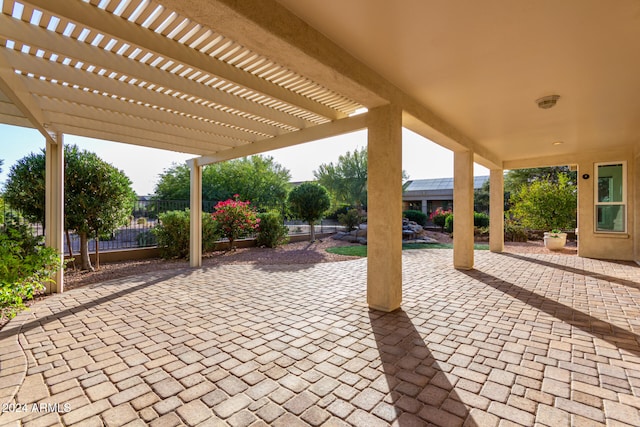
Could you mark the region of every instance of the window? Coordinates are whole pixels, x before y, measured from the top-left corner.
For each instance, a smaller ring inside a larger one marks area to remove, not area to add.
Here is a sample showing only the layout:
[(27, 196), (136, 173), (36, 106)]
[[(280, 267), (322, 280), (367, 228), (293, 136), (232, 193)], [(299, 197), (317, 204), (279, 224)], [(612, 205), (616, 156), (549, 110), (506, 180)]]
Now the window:
[(596, 232), (626, 232), (626, 162), (619, 162), (617, 163), (602, 163), (596, 164), (595, 199), (595, 206), (596, 228)]

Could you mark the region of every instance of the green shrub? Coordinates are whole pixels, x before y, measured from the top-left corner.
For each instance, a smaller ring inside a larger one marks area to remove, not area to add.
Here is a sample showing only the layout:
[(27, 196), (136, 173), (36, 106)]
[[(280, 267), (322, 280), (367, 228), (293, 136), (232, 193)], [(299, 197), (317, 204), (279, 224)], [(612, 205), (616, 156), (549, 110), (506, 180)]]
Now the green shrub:
[(427, 215), (424, 213), (420, 211), (416, 210), (408, 210), (403, 212), (403, 216), (408, 219), (408, 220), (413, 221), (422, 226), (426, 226), (427, 220)]
[(153, 229), (149, 229), (139, 233), (136, 237), (138, 247), (149, 247), (157, 245), (157, 238), (155, 233)]
[(338, 215), (338, 220), (340, 224), (346, 227), (348, 231), (350, 231), (358, 227), (359, 224), (362, 223), (363, 217), (359, 213), (357, 209), (353, 208), (344, 213)]
[(453, 233), (454, 222), (453, 224), (454, 218), (454, 217), (453, 213), (449, 213), (445, 218), (444, 226), (444, 230), (449, 233)]
[[(189, 252), (190, 226), (190, 212), (188, 208), (182, 211), (169, 211), (159, 215), (160, 223), (152, 230), (156, 235), (160, 256), (166, 259), (177, 258), (188, 258)], [(211, 251), (215, 248), (215, 244), (219, 239), (219, 230), (217, 225), (210, 214), (206, 213), (202, 213), (202, 227), (203, 231), (202, 242), (202, 251), (207, 252)]]
[(143, 217), (141, 217), (136, 220), (136, 224), (141, 225), (146, 225), (147, 223), (147, 218)]
[(54, 249), (42, 246), (41, 238), (34, 237), (28, 225), (21, 225), (14, 221), (9, 221), (5, 227), (0, 227), (0, 319), (11, 318), (24, 308), (24, 301), (31, 299), (38, 293), (45, 290), (47, 282), (52, 282), (52, 277), (61, 267), (60, 257)]
[(327, 219), (339, 221), (339, 215), (344, 214), (345, 214), (353, 208), (349, 205), (341, 205), (326, 215), (325, 218)]
[(283, 225), (283, 220), (281, 214), (276, 211), (270, 211), (258, 214), (258, 218), (260, 219), (258, 233), (256, 239), (257, 246), (265, 246), (270, 248), (274, 248), (288, 241), (288, 228)]
[(577, 188), (567, 175), (559, 172), (556, 183), (550, 180), (538, 180), (523, 186), (516, 194), (511, 196), (511, 205), (510, 214), (525, 227), (530, 229), (545, 230), (575, 228), (576, 222)]
[(474, 212), (474, 227), (482, 228), (487, 227), (489, 226), (490, 220), (489, 215), (479, 212)]
[[(479, 228), (485, 228), (489, 226), (489, 215), (482, 213), (474, 212), (474, 227)], [(454, 213), (450, 213), (445, 217), (444, 230), (449, 233), (453, 232), (454, 220)]]
[(437, 208), (436, 211), (432, 212), (430, 216), (430, 220), (434, 223), (433, 224), (441, 228), (443, 232), (445, 228), (445, 223), (447, 216), (451, 214), (453, 212), (450, 210), (444, 210), (441, 208)]
[(525, 228), (512, 219), (507, 216), (506, 214), (504, 222), (504, 238), (506, 241), (519, 242), (525, 242), (529, 239)]

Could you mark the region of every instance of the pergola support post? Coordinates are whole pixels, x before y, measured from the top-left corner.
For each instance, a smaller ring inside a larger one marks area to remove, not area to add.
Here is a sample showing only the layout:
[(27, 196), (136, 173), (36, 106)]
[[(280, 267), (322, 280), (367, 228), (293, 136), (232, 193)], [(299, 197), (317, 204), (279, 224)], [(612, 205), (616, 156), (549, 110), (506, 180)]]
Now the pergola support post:
[(367, 213), (368, 217), (367, 248), (367, 301), (370, 308), (389, 312), (399, 308), (402, 301), (402, 132), (402, 112), (400, 106), (388, 105), (370, 110), (368, 121), (368, 198)]
[(490, 169), (490, 231), (489, 244), (491, 252), (501, 253), (504, 249), (504, 173), (502, 169)]
[[(64, 259), (64, 158), (63, 133), (56, 133), (56, 141), (46, 137), (45, 164), (45, 245), (57, 251), (60, 255), (60, 268)], [(64, 289), (64, 277), (62, 268), (61, 267), (58, 271), (53, 278), (54, 282), (46, 284), (46, 293), (61, 293)]]
[(461, 151), (459, 152), (454, 152), (454, 196), (453, 207), (454, 215), (453, 248), (454, 268), (464, 270), (472, 269), (474, 264), (474, 209), (473, 204), (474, 200), (473, 151)]
[(192, 159), (187, 162), (190, 167), (190, 245), (189, 258), (191, 267), (201, 267), (202, 263), (202, 167), (198, 164), (197, 159)]

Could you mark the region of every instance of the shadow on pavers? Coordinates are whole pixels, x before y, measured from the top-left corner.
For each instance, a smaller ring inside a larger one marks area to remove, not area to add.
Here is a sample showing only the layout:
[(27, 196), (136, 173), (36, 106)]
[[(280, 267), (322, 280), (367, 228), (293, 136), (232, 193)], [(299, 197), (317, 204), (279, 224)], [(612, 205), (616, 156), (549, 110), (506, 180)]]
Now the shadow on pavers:
[(384, 400), (389, 406), (380, 405), (373, 411), (393, 425), (405, 427), (425, 424), (427, 419), (429, 425), (446, 426), (462, 425), (468, 417), (469, 413), (467, 408), (457, 397), (456, 391), (444, 372), (439, 367), (439, 362), (435, 359), (406, 312), (401, 309), (389, 313), (373, 310), (368, 312), (389, 392)]
[[(541, 311), (546, 313), (568, 324), (592, 335), (597, 338), (610, 343), (635, 355), (640, 357), (640, 336), (632, 332), (601, 319), (595, 317), (588, 314), (519, 286), (478, 270), (460, 271), (474, 279)], [(581, 270), (567, 267), (568, 271), (578, 274), (586, 274)]]

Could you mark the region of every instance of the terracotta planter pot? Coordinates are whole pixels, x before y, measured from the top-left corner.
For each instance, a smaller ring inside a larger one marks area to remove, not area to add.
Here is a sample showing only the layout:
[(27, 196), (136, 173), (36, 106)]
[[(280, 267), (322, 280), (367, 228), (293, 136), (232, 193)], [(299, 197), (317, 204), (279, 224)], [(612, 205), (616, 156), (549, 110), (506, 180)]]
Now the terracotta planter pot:
[(544, 232), (544, 244), (547, 249), (552, 250), (561, 250), (565, 247), (566, 243), (567, 233), (560, 233)]

